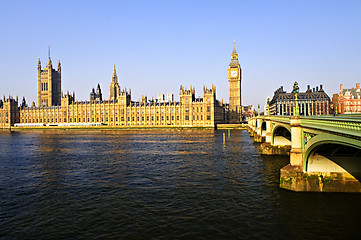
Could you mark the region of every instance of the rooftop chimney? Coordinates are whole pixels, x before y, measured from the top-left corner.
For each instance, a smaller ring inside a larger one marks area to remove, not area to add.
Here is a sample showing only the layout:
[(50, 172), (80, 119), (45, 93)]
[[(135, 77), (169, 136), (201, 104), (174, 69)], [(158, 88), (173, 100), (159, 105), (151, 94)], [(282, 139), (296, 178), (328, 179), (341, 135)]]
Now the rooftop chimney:
[(317, 85), (316, 88), (316, 92), (320, 91), (319, 90)]
[(340, 91), (343, 91), (343, 84), (340, 84)]
[(360, 90), (360, 83), (356, 83), (356, 89), (359, 90)]
[(323, 85), (321, 83), (320, 87), (320, 91), (323, 90)]

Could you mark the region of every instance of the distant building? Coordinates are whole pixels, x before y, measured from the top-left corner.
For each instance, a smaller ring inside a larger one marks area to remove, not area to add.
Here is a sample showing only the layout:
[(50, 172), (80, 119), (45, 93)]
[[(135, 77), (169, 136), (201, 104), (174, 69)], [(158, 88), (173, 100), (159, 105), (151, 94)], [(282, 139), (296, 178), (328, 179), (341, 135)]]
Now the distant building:
[[(300, 115), (305, 116), (331, 114), (331, 102), (330, 98), (324, 91), (322, 86), (311, 89), (308, 84), (306, 92), (300, 92), (298, 95), (298, 100)], [(293, 115), (295, 103), (295, 95), (292, 93), (286, 93), (282, 86), (274, 92), (274, 95), (270, 102), (270, 115)]]
[(255, 110), (253, 105), (249, 105), (247, 106), (243, 106), (243, 117), (244, 119), (242, 120), (245, 120), (251, 117), (255, 114)]
[(238, 55), (236, 51), (235, 44), (234, 45), (234, 46), (231, 57), (231, 61), (228, 68), (229, 93), (229, 107), (228, 105), (230, 123), (237, 123), (241, 121), (242, 121), (242, 113), (241, 90), (241, 76), (242, 72), (240, 64), (238, 60)]
[(38, 106), (57, 106), (61, 105), (61, 64), (59, 59), (58, 66), (58, 70), (53, 69), (52, 62), (49, 53), (49, 57), (47, 65), (44, 69), (41, 69), (40, 57), (38, 61), (37, 74), (38, 102)]
[(93, 88), (91, 93), (90, 94), (90, 100), (93, 101), (102, 101), (102, 94), (100, 86), (100, 84), (98, 84), (97, 87), (96, 92), (94, 88)]
[(360, 83), (356, 83), (356, 88), (349, 89), (345, 89), (343, 88), (343, 84), (340, 85), (340, 90), (338, 98), (338, 113), (344, 114), (348, 114), (361, 113), (361, 96)]
[[(237, 123), (242, 121), (241, 88), (241, 70), (237, 53), (234, 46), (228, 70), (229, 92), (230, 104), (224, 103), (216, 99), (216, 88), (212, 85), (211, 89), (203, 86), (203, 97), (196, 97), (194, 87), (186, 88), (181, 85), (179, 93), (179, 101), (174, 101), (173, 93), (167, 94), (166, 99), (164, 94), (160, 94), (157, 101), (153, 99), (148, 100), (145, 95), (141, 101), (132, 101), (130, 89), (120, 88), (115, 65), (109, 89), (109, 100), (103, 100), (100, 84), (90, 94), (90, 101), (75, 101), (75, 93), (61, 93), (61, 66), (59, 61), (57, 70), (53, 69), (50, 54), (46, 68), (41, 69), (40, 58), (38, 62), (38, 106), (33, 103), (29, 107), (24, 98), (21, 103), (12, 97), (4, 98), (0, 102), (0, 127), (21, 126), (73, 126), (94, 125), (157, 127), (162, 126), (191, 127), (214, 127), (220, 123)], [(252, 105), (246, 108), (245, 114), (249, 114), (254, 111)]]

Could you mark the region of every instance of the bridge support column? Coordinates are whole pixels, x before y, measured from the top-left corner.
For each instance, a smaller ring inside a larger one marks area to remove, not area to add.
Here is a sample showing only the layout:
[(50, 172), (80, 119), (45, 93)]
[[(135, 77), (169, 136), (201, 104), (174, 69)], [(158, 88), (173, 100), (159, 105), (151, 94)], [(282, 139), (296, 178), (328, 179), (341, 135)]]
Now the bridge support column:
[(260, 119), (259, 117), (257, 118), (256, 131), (254, 135), (254, 142), (263, 142), (262, 133), (262, 119)]
[(293, 166), (297, 166), (303, 169), (303, 164), (302, 143), (302, 134), (301, 121), (300, 116), (293, 116), (295, 117), (291, 117), (290, 121), (291, 131), (291, 137), (292, 147), (290, 153), (290, 165)]
[(306, 191), (304, 187), (306, 183), (304, 180), (303, 164), (302, 141), (302, 134), (301, 121), (300, 116), (294, 116), (290, 118), (291, 133), (291, 137), (292, 147), (290, 153), (290, 164), (289, 164), (280, 170), (281, 174), (280, 175), (280, 187), (286, 189), (294, 191)]
[(266, 119), (266, 135), (265, 142), (271, 144), (272, 140), (271, 122), (269, 115)]
[(251, 118), (248, 123), (248, 130), (250, 134), (250, 136), (252, 136), (253, 138), (255, 131), (255, 118)]

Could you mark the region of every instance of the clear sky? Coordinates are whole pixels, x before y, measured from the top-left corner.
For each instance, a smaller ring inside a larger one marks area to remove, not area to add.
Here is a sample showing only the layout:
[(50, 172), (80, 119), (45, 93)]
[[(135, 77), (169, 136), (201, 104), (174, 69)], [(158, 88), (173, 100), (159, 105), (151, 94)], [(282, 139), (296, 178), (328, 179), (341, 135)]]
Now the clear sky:
[(255, 0), (211, 1), (138, 1), (134, 0), (130, 1), (12, 1), (0, 0), (0, 95), (25, 96), (29, 104), (37, 99), (37, 61), (40, 56), (43, 68), (46, 64), (48, 56), (48, 45), (51, 44), (51, 55), (55, 68), (59, 58), (62, 64), (62, 91), (75, 91), (77, 100), (88, 100), (91, 89), (100, 83), (103, 93), (103, 98), (108, 99), (113, 66), (115, 63), (121, 88), (132, 88), (132, 100), (139, 100), (143, 94), (149, 97), (157, 97), (158, 93), (174, 93), (177, 101), (180, 85), (196, 87), (196, 96), (201, 96), (203, 83), (210, 88), (213, 83), (217, 90), (217, 99), (223, 99), (228, 103), (228, 89), (227, 68), (230, 61), (234, 39), (242, 70), (242, 98), (245, 105), (264, 104), (267, 96), (273, 97), (273, 92), (282, 85), (287, 92), (291, 91), (293, 83), (297, 79), (301, 91), (305, 91), (308, 84), (312, 87), (322, 84), (330, 97), (339, 91), (339, 86), (342, 82), (345, 88), (355, 87), (356, 82), (361, 82), (361, 0), (335, 1), (330, 0), (292, 1), (259, 1)]

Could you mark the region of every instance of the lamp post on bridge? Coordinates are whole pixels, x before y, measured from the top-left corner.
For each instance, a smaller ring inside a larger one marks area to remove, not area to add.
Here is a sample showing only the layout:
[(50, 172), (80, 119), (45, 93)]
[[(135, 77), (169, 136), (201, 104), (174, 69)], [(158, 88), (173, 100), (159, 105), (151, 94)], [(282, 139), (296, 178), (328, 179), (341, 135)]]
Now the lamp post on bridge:
[(293, 90), (292, 92), (295, 96), (295, 107), (293, 113), (294, 113), (292, 117), (290, 118), (291, 136), (291, 148), (292, 146), (290, 153), (290, 165), (294, 167), (299, 168), (302, 170), (303, 166), (302, 155), (302, 137), (301, 120), (299, 112), (298, 99), (299, 88), (298, 85), (297, 81), (295, 81), (293, 86)]
[(271, 98), (267, 97), (267, 114), (269, 117), (270, 113), (270, 99)]
[(299, 110), (298, 101), (298, 97), (299, 89), (297, 81), (296, 80), (293, 86), (293, 90), (292, 92), (295, 96), (295, 101), (294, 116), (299, 116)]

